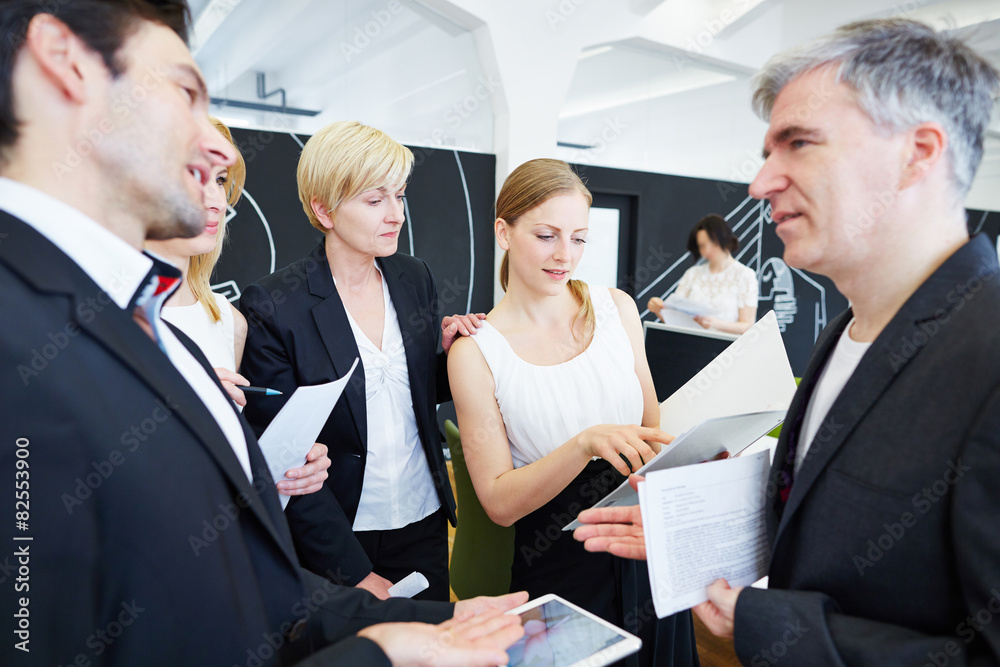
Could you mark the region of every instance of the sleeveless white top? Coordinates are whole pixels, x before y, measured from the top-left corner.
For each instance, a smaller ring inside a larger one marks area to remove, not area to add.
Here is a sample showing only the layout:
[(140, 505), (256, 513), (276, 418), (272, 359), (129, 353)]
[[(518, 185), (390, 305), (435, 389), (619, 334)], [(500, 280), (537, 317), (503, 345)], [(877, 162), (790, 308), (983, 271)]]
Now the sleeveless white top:
[(221, 312), (221, 321), (212, 322), (208, 313), (201, 303), (185, 306), (168, 306), (161, 309), (161, 317), (180, 329), (197, 344), (208, 359), (213, 368), (222, 367), (235, 372), (235, 346), (234, 319), (229, 301), (223, 295), (212, 293)]
[(557, 365), (541, 366), (526, 362), (515, 353), (504, 336), (487, 321), (471, 339), (477, 343), (493, 375), (496, 399), (502, 416), (515, 469), (542, 458), (587, 428), (601, 424), (641, 424), (644, 409), (642, 390), (635, 370), (635, 359), (632, 347), (609, 289), (595, 286), (589, 289), (596, 316), (596, 326), (591, 344), (578, 356)]

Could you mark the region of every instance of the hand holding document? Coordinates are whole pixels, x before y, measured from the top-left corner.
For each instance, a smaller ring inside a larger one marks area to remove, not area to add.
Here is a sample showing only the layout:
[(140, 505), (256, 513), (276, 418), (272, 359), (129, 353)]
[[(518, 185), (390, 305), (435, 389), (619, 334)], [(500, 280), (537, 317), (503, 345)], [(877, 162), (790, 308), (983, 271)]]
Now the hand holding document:
[[(358, 364), (357, 358), (349, 371), (344, 377), (332, 382), (320, 385), (299, 387), (292, 395), (259, 439), (259, 443), (274, 482), (284, 479), (287, 470), (302, 465)], [(290, 500), (290, 496), (279, 495), (283, 510)]]
[(769, 552), (764, 513), (765, 487), (770, 466), (767, 452), (759, 452), (751, 456), (653, 472), (638, 486), (650, 581), (656, 613), (660, 619), (708, 600), (706, 589), (716, 579), (725, 578), (733, 588), (748, 585), (767, 574)]

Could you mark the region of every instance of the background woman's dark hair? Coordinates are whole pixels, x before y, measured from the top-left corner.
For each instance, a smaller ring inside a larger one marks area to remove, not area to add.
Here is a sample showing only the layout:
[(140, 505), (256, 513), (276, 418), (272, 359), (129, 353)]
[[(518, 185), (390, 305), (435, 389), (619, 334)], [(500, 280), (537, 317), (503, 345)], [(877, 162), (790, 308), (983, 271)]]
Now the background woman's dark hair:
[(739, 242), (723, 217), (716, 214), (709, 214), (698, 221), (690, 231), (687, 243), (687, 250), (696, 258), (700, 258), (700, 253), (698, 249), (697, 237), (698, 231), (705, 231), (709, 238), (720, 247), (735, 255), (739, 247)]
[(0, 165), (7, 151), (17, 142), (19, 121), (15, 116), (12, 83), (14, 64), (24, 42), (32, 19), (39, 14), (50, 14), (64, 23), (91, 49), (100, 54), (113, 76), (118, 77), (125, 68), (118, 57), (121, 46), (139, 25), (141, 19), (164, 25), (172, 30), (187, 44), (190, 15), (187, 0), (3, 0), (0, 3), (0, 97)]

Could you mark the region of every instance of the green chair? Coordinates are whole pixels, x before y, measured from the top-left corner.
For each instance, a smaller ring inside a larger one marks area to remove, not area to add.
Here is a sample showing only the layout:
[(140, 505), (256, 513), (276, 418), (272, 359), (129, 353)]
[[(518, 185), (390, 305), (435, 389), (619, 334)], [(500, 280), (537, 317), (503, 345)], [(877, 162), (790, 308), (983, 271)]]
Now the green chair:
[(445, 420), (445, 436), (451, 455), (455, 480), (458, 523), (455, 534), (449, 569), (451, 587), (460, 600), (481, 595), (502, 595), (509, 591), (514, 549), (514, 528), (499, 526), (491, 521), (480, 503), (473, 486), (465, 460), (457, 426), (450, 420)]

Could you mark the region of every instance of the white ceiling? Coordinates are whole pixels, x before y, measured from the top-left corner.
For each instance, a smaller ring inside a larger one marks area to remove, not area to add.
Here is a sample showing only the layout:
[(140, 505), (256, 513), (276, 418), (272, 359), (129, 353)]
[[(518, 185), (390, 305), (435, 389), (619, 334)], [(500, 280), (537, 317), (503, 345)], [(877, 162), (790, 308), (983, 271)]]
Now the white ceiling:
[[(588, 0), (605, 12), (628, 14), (629, 30), (610, 29), (606, 39), (592, 25), (578, 61), (558, 118), (558, 141), (592, 148), (560, 148), (549, 153), (575, 162), (747, 182), (756, 174), (764, 125), (749, 110), (746, 81), (772, 54), (849, 21), (878, 16), (906, 15), (962, 34), (1000, 69), (1000, 1), (988, 0)], [(195, 29), (191, 44), (214, 97), (257, 102), (256, 72), (265, 72), (267, 89), (285, 88), (288, 106), (321, 112), (310, 117), (213, 107), (213, 113), (238, 126), (309, 133), (336, 119), (357, 119), (385, 130), (410, 145), (446, 146), (494, 153), (495, 115), (490, 96), (482, 94), (490, 69), (481, 56), (489, 46), (482, 29), (470, 32), (441, 7), (454, 4), (460, 12), (498, 13), (516, 23), (527, 10), (557, 12), (584, 4), (579, 0), (465, 0), (191, 0)], [(1000, 209), (1000, 114), (995, 114), (983, 164), (968, 203), (970, 207)], [(585, 22), (571, 17), (550, 39), (566, 39)], [(543, 77), (551, 63), (539, 62), (523, 76)], [(265, 102), (280, 105), (279, 94)]]

